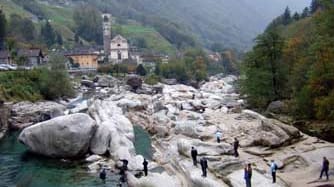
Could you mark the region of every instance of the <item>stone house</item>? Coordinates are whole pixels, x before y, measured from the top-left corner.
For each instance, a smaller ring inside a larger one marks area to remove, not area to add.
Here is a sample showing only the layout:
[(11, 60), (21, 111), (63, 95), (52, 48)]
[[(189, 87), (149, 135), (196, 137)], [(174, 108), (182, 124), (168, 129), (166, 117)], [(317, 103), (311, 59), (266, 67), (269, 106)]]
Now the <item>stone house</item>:
[[(24, 66), (34, 67), (43, 64), (44, 60), (44, 56), (42, 50), (40, 49), (18, 49), (16, 52), (15, 56), (17, 56), (17, 58), (24, 58), (25, 62)], [(14, 59), (12, 59), (12, 58), (9, 51), (3, 50), (5, 51), (0, 51), (0, 64), (12, 64), (14, 63)]]
[(20, 57), (26, 58), (26, 62), (25, 66), (33, 67), (38, 66), (44, 63), (44, 55), (41, 49), (37, 49), (37, 48), (35, 49), (20, 49), (17, 51), (17, 55), (20, 59)]

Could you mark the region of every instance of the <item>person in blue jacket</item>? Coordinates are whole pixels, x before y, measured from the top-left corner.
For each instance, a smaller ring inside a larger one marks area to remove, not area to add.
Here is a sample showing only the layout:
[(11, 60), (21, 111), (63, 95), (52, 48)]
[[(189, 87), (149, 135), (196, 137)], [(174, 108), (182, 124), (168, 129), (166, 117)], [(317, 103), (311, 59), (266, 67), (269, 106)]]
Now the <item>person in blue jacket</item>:
[(246, 187), (251, 187), (251, 181), (252, 173), (252, 169), (251, 164), (249, 164), (245, 166), (244, 171), (244, 178), (246, 183)]
[(275, 183), (276, 183), (276, 172), (278, 168), (278, 167), (274, 160), (271, 160), (271, 165), (270, 166), (272, 177), (272, 182)]

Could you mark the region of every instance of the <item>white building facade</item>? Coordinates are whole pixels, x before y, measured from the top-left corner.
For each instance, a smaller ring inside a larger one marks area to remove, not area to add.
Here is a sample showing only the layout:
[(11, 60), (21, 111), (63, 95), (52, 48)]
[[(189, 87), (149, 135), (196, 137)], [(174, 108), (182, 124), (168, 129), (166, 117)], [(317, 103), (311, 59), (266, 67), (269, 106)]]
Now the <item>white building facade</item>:
[(109, 59), (114, 63), (120, 63), (124, 60), (128, 60), (129, 58), (129, 46), (128, 42), (125, 38), (120, 35), (118, 35), (112, 39), (110, 45), (110, 54)]

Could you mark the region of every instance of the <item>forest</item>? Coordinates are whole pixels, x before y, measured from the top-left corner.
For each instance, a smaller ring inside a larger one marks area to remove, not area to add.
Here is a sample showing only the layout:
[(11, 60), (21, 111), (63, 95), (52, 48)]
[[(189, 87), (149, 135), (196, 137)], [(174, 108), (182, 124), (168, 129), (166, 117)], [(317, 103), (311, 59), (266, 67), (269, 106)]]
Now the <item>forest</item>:
[(305, 8), (303, 12), (297, 15), (292, 15), (289, 9), (286, 9), (284, 13), (270, 24), (265, 32), (256, 38), (256, 44), (251, 51), (247, 54), (243, 64), (242, 71), (241, 89), (246, 96), (249, 104), (259, 110), (264, 111), (270, 102), (282, 100), (289, 104), (289, 113), (296, 119), (329, 120), (334, 120), (334, 17), (334, 2), (330, 0), (313, 0), (310, 8)]

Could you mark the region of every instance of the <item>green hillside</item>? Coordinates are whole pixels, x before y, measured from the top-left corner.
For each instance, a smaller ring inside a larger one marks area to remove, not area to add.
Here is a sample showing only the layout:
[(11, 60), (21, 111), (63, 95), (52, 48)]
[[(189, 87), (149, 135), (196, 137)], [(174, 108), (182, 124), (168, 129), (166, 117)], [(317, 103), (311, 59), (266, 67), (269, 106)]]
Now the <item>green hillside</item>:
[[(41, 1), (37, 4), (40, 10), (42, 10), (45, 19), (50, 20), (51, 24), (57, 32), (61, 33), (64, 40), (64, 45), (70, 48), (74, 46), (75, 28), (75, 22), (73, 19), (73, 13), (76, 5), (70, 6), (58, 6), (60, 5), (46, 3)], [(137, 39), (144, 40), (146, 45), (144, 50), (171, 54), (175, 54), (175, 49), (171, 43), (170, 43), (163, 37), (153, 28), (148, 26), (144, 26), (134, 21), (127, 21), (121, 24), (116, 24), (117, 27), (121, 27), (121, 34), (124, 34), (130, 41)], [(37, 16), (25, 9), (17, 3), (13, 2), (15, 1), (0, 0), (0, 4), (6, 15), (7, 19), (9, 19), (10, 15), (15, 14), (19, 15), (22, 17), (32, 19), (35, 25), (37, 30), (39, 30), (41, 26), (45, 21), (38, 20)], [(87, 41), (81, 38), (84, 44), (88, 45)]]

